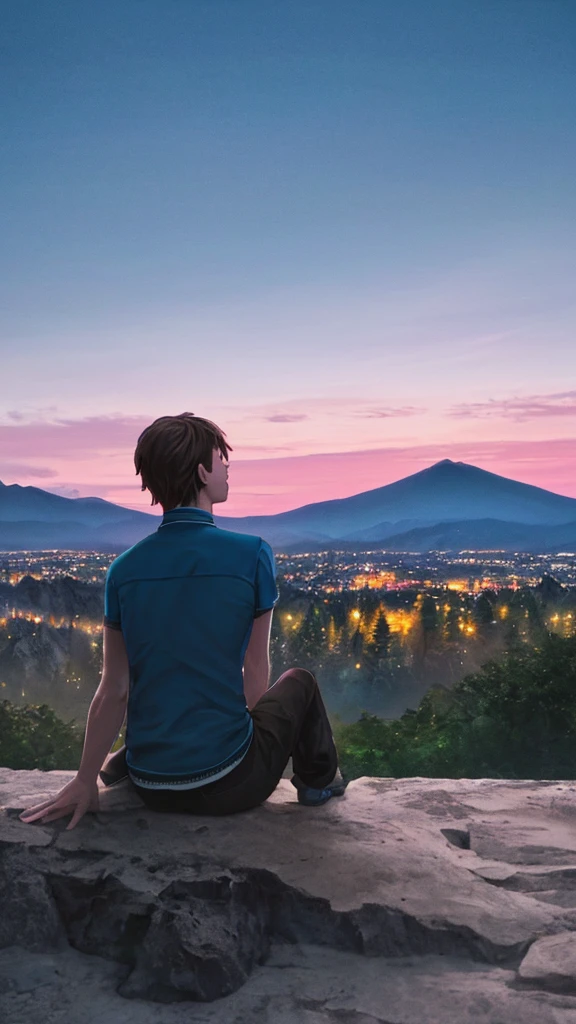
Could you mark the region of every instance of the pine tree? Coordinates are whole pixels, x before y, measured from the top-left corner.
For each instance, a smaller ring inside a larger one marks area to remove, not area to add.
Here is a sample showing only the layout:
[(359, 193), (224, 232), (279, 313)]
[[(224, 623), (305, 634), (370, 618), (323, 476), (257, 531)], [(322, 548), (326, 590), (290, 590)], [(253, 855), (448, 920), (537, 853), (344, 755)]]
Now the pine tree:
[(359, 627), (358, 627), (352, 637), (351, 646), (352, 655), (356, 663), (361, 660), (364, 649), (364, 639)]

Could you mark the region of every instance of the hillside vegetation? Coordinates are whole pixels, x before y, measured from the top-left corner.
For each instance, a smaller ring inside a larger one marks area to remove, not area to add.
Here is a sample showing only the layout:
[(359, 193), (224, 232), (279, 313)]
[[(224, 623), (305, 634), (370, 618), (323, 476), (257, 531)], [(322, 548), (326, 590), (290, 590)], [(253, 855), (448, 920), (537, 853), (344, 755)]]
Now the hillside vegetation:
[(506, 654), (502, 660), (489, 662), (480, 671), (468, 675), (449, 689), (436, 686), (424, 696), (416, 710), (408, 710), (399, 719), (387, 721), (365, 712), (356, 723), (346, 725), (336, 720), (333, 726), (344, 774), (352, 778), (364, 775), (394, 777), (422, 776), (435, 777), (567, 779), (576, 778), (576, 637), (565, 638), (549, 634), (539, 647)]
[[(576, 637), (563, 638), (552, 634), (546, 636), (539, 647), (506, 654), (502, 660), (489, 662), (480, 671), (467, 676), (450, 688), (435, 686), (424, 697), (416, 710), (408, 710), (397, 720), (386, 720), (364, 712), (356, 723), (345, 724), (335, 715), (332, 723), (343, 772), (350, 778), (365, 776), (408, 777), (412, 776), (576, 779)], [(17, 705), (0, 701), (0, 765), (16, 769), (77, 769), (81, 756), (83, 733), (74, 723), (63, 723), (48, 706)]]

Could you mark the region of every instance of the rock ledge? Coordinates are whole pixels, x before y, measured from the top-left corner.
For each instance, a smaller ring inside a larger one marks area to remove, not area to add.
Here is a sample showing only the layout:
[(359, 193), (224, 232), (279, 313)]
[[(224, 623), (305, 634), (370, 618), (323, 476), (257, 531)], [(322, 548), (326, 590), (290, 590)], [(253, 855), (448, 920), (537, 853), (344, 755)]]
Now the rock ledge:
[(186, 1020), (225, 1022), (334, 1022), (414, 1024), (423, 1020), (448, 1024), (468, 1018), (472, 1005), (476, 1022), (555, 1024), (576, 1020), (576, 789), (573, 782), (359, 778), (350, 784), (345, 795), (317, 809), (299, 807), (293, 787), (283, 779), (269, 801), (247, 813), (221, 818), (154, 813), (147, 810), (128, 784), (101, 793), (101, 813), (87, 816), (72, 832), (65, 831), (66, 819), (45, 826), (24, 824), (17, 818), (21, 810), (57, 791), (74, 773), (0, 771), (0, 1017), (15, 1024), (86, 1020), (86, 998), (95, 1017), (106, 1011), (115, 1021), (176, 1022), (178, 1003), (186, 1003)]

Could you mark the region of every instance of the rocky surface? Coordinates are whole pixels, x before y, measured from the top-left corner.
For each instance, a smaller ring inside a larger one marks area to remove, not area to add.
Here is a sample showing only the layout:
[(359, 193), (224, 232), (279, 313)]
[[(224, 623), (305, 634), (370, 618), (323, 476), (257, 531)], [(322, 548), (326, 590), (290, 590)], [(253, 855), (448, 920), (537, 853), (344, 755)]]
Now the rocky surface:
[(222, 1024), (452, 1024), (473, 1021), (479, 1024), (575, 1024), (576, 1016), (576, 784), (486, 780), (360, 779), (350, 784), (345, 795), (317, 809), (299, 807), (293, 787), (284, 778), (271, 798), (253, 811), (224, 818), (150, 813), (127, 784), (102, 792), (100, 813), (87, 815), (73, 831), (65, 831), (66, 819), (43, 826), (20, 823), (18, 812), (61, 788), (73, 773), (0, 771), (0, 1018), (11, 1024), (70, 1024), (112, 1020), (117, 1024), (169, 1024), (183, 1021)]
[(58, 577), (54, 579), (38, 579), (26, 574), (14, 585), (0, 581), (0, 611), (9, 615), (12, 609), (24, 612), (31, 612), (47, 619), (51, 616), (58, 621), (87, 620), (96, 623), (101, 623), (103, 615), (104, 593), (104, 583), (79, 580), (71, 576)]

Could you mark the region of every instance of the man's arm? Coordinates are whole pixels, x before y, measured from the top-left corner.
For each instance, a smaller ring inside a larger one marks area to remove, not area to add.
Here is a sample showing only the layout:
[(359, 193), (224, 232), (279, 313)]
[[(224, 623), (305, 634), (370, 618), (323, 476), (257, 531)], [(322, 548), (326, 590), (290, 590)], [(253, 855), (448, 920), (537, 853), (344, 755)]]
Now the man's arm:
[(88, 810), (97, 811), (99, 805), (97, 777), (105, 757), (118, 733), (124, 720), (129, 689), (129, 664), (121, 630), (104, 625), (104, 661), (101, 681), (92, 701), (89, 711), (81, 765), (76, 776), (57, 794), (23, 812), (19, 818), (26, 823), (39, 822), (44, 824), (70, 814), (72, 815), (68, 830), (74, 828)]
[(100, 683), (91, 703), (88, 715), (83, 754), (78, 772), (78, 777), (89, 783), (96, 781), (103, 763), (124, 722), (129, 689), (129, 664), (122, 631), (105, 625), (103, 629), (103, 669)]
[(254, 619), (251, 635), (245, 655), (243, 668), (244, 690), (247, 706), (251, 710), (267, 689), (269, 684), (270, 666), (269, 647), (273, 609), (270, 609)]

